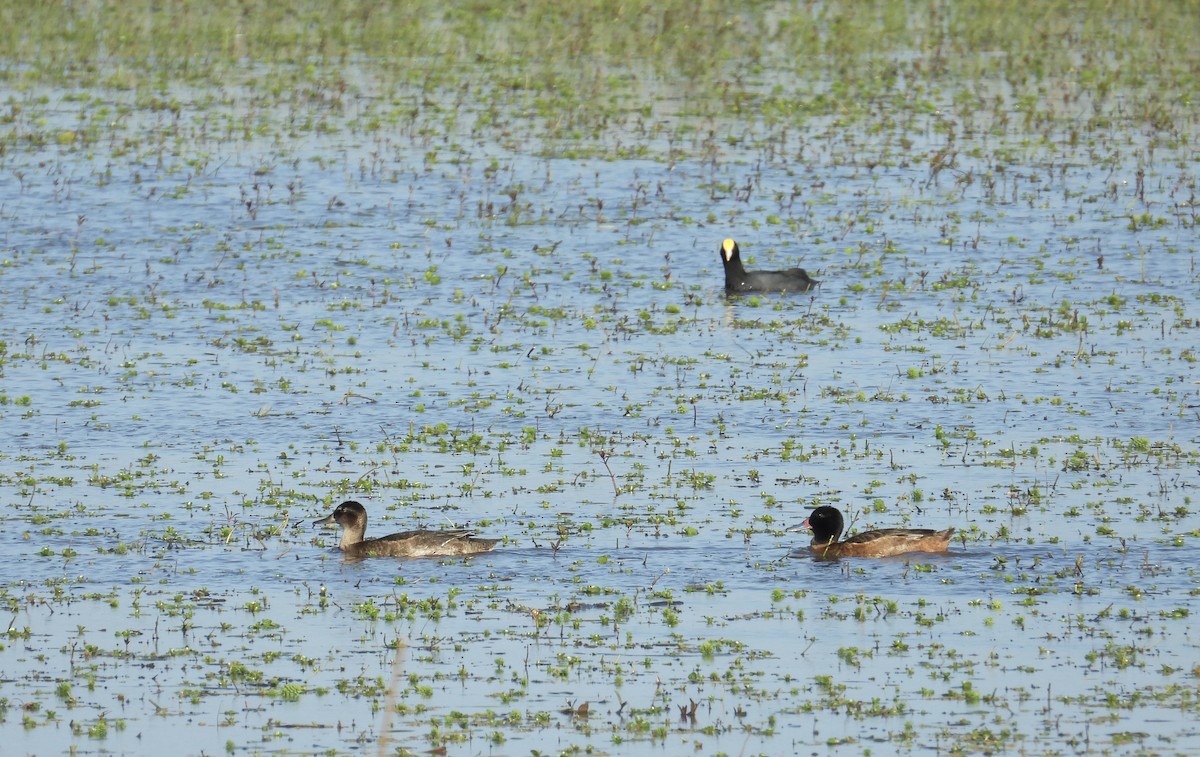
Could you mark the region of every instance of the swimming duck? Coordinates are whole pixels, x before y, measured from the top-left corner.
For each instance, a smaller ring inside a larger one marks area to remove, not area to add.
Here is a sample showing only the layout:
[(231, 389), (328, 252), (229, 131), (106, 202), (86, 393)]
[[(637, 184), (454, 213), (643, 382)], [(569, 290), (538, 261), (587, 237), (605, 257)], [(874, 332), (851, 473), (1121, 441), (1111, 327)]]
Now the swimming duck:
[(838, 540), (844, 528), (843, 516), (839, 510), (831, 506), (820, 506), (799, 526), (789, 527), (787, 531), (799, 531), (806, 528), (811, 529), (814, 535), (809, 549), (818, 556), (825, 558), (850, 557), (883, 557), (915, 552), (942, 553), (947, 551), (954, 528), (938, 531), (931, 529), (890, 528), (868, 531), (856, 534), (843, 541)]
[(811, 279), (805, 270), (800, 268), (793, 268), (781, 271), (765, 271), (747, 272), (743, 266), (738, 245), (732, 238), (727, 238), (721, 243), (720, 252), (725, 272), (725, 289), (728, 294), (763, 292), (806, 292), (818, 285), (819, 281)]
[(476, 538), (470, 529), (440, 530), (418, 530), (401, 532), (378, 538), (364, 539), (367, 522), (366, 510), (358, 501), (343, 501), (329, 516), (313, 522), (314, 526), (334, 527), (341, 526), (343, 530), (339, 547), (346, 555), (359, 558), (380, 556), (417, 557), (467, 555), (491, 551), (500, 540)]

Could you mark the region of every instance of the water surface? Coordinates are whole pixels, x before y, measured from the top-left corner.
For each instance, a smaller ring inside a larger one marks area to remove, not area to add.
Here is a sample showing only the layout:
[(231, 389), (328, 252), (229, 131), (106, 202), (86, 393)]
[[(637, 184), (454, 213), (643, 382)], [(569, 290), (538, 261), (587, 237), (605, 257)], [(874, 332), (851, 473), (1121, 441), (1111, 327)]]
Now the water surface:
[[(253, 113), (234, 86), (213, 101), (181, 87), (179, 116), (134, 110), (104, 143), (30, 142), (3, 154), (0, 413), (10, 440), (0, 467), (7, 527), (0, 536), (0, 580), (9, 611), (0, 712), (14, 751), (155, 752), (228, 753), (454, 753), (847, 752), (1187, 753), (1199, 749), (1195, 664), (1197, 410), (1194, 149), (1113, 121), (1115, 151), (1098, 164), (1062, 130), (1033, 146), (1019, 127), (961, 129), (953, 171), (930, 169), (946, 123), (984, 118), (947, 100), (910, 130), (813, 120), (804, 137), (775, 135), (767, 119), (664, 115), (697, 131), (689, 141), (610, 131), (599, 140), (644, 145), (638, 155), (566, 156), (533, 139), (498, 138), (469, 118), (436, 137), (397, 124), (364, 132), (356, 124), (384, 108), (365, 65), (344, 109), (291, 139), (212, 129), (233, 122), (287, 123), (294, 113)], [(505, 540), (493, 554), (464, 559), (346, 563), (310, 522), (351, 496), (368, 505), (372, 533), (464, 524)], [(950, 555), (877, 560), (814, 561), (790, 527), (821, 503), (847, 511), (854, 529), (905, 524), (959, 529)], [(726, 299), (717, 246), (734, 235), (753, 269), (802, 265), (824, 283), (813, 294)], [(49, 133), (67, 133), (99, 102), (117, 112), (133, 98), (117, 89), (78, 94), (50, 86), (25, 96)]]

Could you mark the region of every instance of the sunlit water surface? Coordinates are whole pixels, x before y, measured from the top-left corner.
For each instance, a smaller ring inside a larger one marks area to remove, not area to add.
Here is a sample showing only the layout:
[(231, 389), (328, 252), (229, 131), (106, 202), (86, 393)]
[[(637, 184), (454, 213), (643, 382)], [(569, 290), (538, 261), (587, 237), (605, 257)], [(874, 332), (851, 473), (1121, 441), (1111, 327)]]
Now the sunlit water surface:
[[(918, 165), (864, 168), (820, 154), (766, 165), (750, 143), (723, 144), (719, 162), (549, 159), (477, 144), (460, 161), (431, 163), (420, 146), (333, 132), (287, 144), (204, 144), (192, 155), (108, 154), (53, 145), (7, 156), (0, 191), (4, 450), (0, 463), (7, 526), (0, 534), (0, 578), (10, 615), (0, 657), (6, 753), (302, 753), (448, 749), (450, 754), (561, 752), (752, 754), (966, 750), (1049, 753), (1198, 751), (1197, 522), (1196, 234), (1180, 217), (1155, 230), (1129, 228), (1135, 170), (1146, 168), (1147, 203), (1172, 208), (1185, 157), (1159, 149), (1147, 165), (1135, 145), (1116, 168), (1011, 166), (994, 194)], [(345, 562), (310, 522), (350, 496), (368, 505), (372, 533), (467, 524), (505, 540), (494, 553), (469, 559)], [(948, 556), (821, 562), (803, 553), (804, 535), (784, 532), (820, 503), (840, 506), (858, 530), (877, 525), (955, 526), (960, 535)], [(824, 284), (812, 295), (725, 299), (717, 245), (735, 235), (755, 268), (803, 265)], [(749, 199), (711, 189), (714, 181), (753, 187)]]

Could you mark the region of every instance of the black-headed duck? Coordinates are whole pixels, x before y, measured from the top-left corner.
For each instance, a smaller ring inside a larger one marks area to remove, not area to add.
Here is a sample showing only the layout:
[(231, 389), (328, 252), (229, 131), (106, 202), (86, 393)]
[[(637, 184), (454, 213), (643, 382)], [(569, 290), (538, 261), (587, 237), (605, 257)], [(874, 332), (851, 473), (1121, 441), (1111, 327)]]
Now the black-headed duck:
[(931, 529), (888, 528), (857, 533), (843, 541), (838, 540), (844, 528), (843, 516), (839, 510), (831, 506), (820, 506), (799, 526), (790, 527), (786, 531), (797, 531), (810, 528), (814, 534), (809, 548), (816, 556), (826, 558), (849, 557), (885, 557), (917, 552), (936, 553), (946, 552), (955, 529), (951, 528), (939, 531)]
[(369, 539), (364, 539), (367, 523), (367, 515), (364, 506), (356, 501), (349, 500), (343, 502), (329, 515), (313, 522), (314, 526), (334, 527), (339, 526), (343, 528), (339, 547), (347, 556), (359, 558), (381, 556), (406, 557), (427, 557), (468, 555), (491, 551), (500, 539), (475, 538), (473, 530), (465, 529), (441, 530), (417, 530), (395, 533), (387, 536)]
[(819, 281), (811, 279), (805, 270), (800, 268), (793, 268), (781, 271), (766, 271), (746, 272), (740, 256), (740, 250), (735, 240), (728, 238), (721, 244), (720, 251), (725, 273), (725, 289), (728, 294), (775, 292), (806, 292), (818, 285)]

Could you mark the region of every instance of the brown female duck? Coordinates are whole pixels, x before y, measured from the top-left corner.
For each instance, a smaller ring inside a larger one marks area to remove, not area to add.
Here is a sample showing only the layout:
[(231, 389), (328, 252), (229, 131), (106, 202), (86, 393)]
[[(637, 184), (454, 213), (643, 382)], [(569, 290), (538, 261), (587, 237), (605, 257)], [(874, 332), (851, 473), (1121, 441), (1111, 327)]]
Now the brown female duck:
[(814, 533), (809, 549), (816, 555), (825, 558), (850, 557), (884, 557), (916, 552), (945, 553), (955, 529), (951, 528), (939, 531), (928, 529), (891, 528), (868, 531), (856, 534), (843, 541), (838, 540), (844, 528), (843, 516), (839, 510), (830, 506), (822, 506), (815, 509), (809, 517), (799, 526), (789, 527), (787, 531), (798, 531), (808, 528)]
[(452, 556), (476, 554), (491, 551), (500, 540), (475, 538), (473, 531), (466, 529), (444, 530), (418, 530), (395, 533), (387, 536), (369, 539), (364, 538), (367, 522), (366, 509), (358, 501), (343, 501), (329, 516), (313, 522), (313, 526), (335, 527), (339, 526), (343, 529), (339, 547), (347, 556), (359, 558), (381, 556), (408, 557)]

